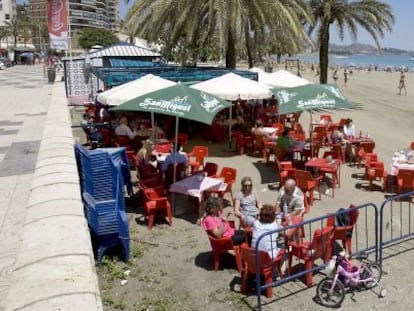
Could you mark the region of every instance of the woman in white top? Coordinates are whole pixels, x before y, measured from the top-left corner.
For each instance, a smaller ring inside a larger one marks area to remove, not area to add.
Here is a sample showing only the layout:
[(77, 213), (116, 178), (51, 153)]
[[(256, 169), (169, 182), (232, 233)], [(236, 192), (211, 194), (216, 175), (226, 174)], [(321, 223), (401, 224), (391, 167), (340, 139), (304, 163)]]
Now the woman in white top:
[[(258, 220), (254, 217), (241, 215), (241, 220), (246, 223), (253, 228), (251, 246), (254, 249), (259, 239), (263, 234), (275, 231), (281, 227), (275, 222), (275, 215), (273, 206), (269, 204), (264, 204), (260, 211), (260, 216)], [(268, 252), (270, 257), (275, 260), (280, 250), (277, 244), (278, 232), (274, 232), (264, 236), (260, 241), (257, 247), (259, 251), (263, 251)]]

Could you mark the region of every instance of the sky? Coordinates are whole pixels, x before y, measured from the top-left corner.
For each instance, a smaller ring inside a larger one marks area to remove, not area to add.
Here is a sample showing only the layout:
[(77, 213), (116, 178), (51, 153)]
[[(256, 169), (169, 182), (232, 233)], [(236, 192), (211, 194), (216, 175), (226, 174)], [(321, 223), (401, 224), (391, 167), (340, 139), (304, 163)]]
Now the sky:
[[(380, 41), (381, 47), (390, 47), (402, 49), (410, 51), (414, 51), (414, 43), (412, 31), (414, 31), (414, 1), (410, 0), (381, 0), (390, 5), (395, 18), (395, 23), (393, 26), (393, 31), (390, 33), (385, 33), (384, 37)], [(344, 40), (341, 42), (334, 26), (330, 36), (331, 40), (331, 43), (346, 45), (353, 43), (352, 38), (345, 31)], [(368, 33), (359, 28), (356, 42), (361, 43), (366, 43), (375, 46), (374, 40), (370, 37)], [(129, 7), (131, 7), (135, 0), (129, 0), (130, 4), (126, 5), (125, 0), (120, 0), (120, 6), (122, 20), (125, 16)]]

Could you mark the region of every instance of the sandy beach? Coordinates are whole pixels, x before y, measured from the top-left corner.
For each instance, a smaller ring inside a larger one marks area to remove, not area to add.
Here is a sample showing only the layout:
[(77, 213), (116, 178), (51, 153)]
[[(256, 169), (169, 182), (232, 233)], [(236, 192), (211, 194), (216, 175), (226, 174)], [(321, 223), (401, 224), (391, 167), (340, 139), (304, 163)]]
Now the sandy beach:
[[(196, 213), (194, 202), (183, 197), (178, 198), (177, 216), (173, 220), (173, 227), (158, 223), (150, 233), (143, 221), (139, 199), (129, 201), (129, 211), (132, 252), (131, 263), (125, 264), (120, 261), (113, 263), (107, 260), (99, 270), (100, 285), (106, 310), (255, 310), (256, 300), (253, 291), (249, 297), (240, 294), (241, 276), (235, 269), (233, 256), (227, 256), (222, 269), (217, 272), (212, 271), (211, 249), (207, 238), (201, 227), (195, 224)], [(380, 160), (385, 163), (385, 168), (389, 171), (393, 152), (407, 147), (414, 139), (413, 130), (414, 104), (414, 79), (412, 73), (406, 73), (407, 96), (397, 95), (398, 89), (399, 73), (356, 71), (348, 79), (347, 87), (344, 87), (342, 70), (340, 70), (338, 83), (343, 93), (359, 108), (352, 111), (331, 111), (334, 121), (349, 117), (353, 119), (357, 132), (370, 135), (376, 142), (375, 150)], [(414, 306), (410, 297), (413, 273), (407, 271), (405, 264), (412, 262), (413, 249), (412, 245), (405, 245), (408, 251), (385, 261), (383, 267), (386, 273), (383, 278), (388, 295), (380, 300), (372, 291), (357, 292), (351, 300), (351, 295), (347, 295), (341, 310), (408, 310)], [(272, 166), (267, 166), (259, 155), (240, 155), (224, 152), (224, 144), (209, 144), (210, 156), (207, 160), (218, 163), (219, 167), (228, 166), (238, 168), (237, 179), (232, 191), (237, 192), (240, 187), (240, 181), (243, 176), (252, 176), (254, 187), (263, 202), (274, 204), (277, 194), (267, 186), (277, 181), (277, 175)], [(350, 203), (359, 204), (370, 202), (380, 205), (384, 200), (384, 193), (377, 191), (370, 192), (366, 190), (366, 181), (357, 180), (353, 176), (362, 170), (342, 164), (341, 173), (341, 187), (335, 190), (335, 199), (324, 194), (321, 201), (316, 200), (307, 218), (317, 217), (342, 207), (348, 207)], [(319, 310), (323, 308), (311, 299), (315, 296), (315, 287), (308, 288), (300, 281), (294, 281), (274, 289), (275, 298), (269, 300), (263, 297), (265, 304), (262, 310), (291, 310), (295, 308), (302, 310)], [(309, 124), (309, 113), (304, 113), (299, 120), (306, 129)], [(317, 78), (308, 70), (302, 73), (304, 78), (317, 82)], [(189, 152), (194, 144), (205, 143), (195, 140), (184, 148)], [(129, 281), (126, 285), (119, 285), (123, 277)], [(122, 275), (124, 270), (131, 270), (129, 276)], [(320, 119), (316, 113), (312, 118)], [(327, 75), (331, 78), (332, 72)]]

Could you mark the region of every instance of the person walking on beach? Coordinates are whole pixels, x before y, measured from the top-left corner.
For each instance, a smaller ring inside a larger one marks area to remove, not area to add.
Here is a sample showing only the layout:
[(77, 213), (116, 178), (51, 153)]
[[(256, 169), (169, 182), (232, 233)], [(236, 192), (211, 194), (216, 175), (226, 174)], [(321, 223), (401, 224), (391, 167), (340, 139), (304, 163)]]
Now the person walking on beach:
[(346, 88), (348, 79), (348, 74), (346, 69), (344, 69), (344, 74), (343, 72), (344, 76), (344, 85)]
[(336, 83), (338, 79), (338, 76), (337, 71), (335, 68), (333, 75), (333, 79), (335, 82)]
[(398, 85), (399, 91), (398, 95), (401, 95), (401, 92), (403, 88), (405, 92), (405, 95), (407, 95), (407, 91), (405, 81), (405, 75), (403, 70), (401, 70), (400, 78), (399, 83), (399, 87)]

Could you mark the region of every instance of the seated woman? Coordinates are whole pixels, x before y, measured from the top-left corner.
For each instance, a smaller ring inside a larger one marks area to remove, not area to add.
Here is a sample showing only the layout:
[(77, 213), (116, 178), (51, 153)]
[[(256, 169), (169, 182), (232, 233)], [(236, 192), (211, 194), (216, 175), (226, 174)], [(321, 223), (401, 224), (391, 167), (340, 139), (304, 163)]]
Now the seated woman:
[[(253, 228), (252, 232), (252, 236), (251, 247), (254, 248), (260, 236), (266, 233), (280, 229), (279, 225), (275, 221), (275, 215), (273, 206), (269, 204), (264, 204), (260, 211), (260, 216), (258, 220), (254, 217), (241, 215), (241, 220)], [(277, 243), (278, 233), (274, 232), (276, 233), (269, 234), (260, 240), (258, 247), (258, 250), (268, 252), (271, 258), (276, 258), (280, 250)]]
[(153, 166), (156, 170), (157, 168), (157, 163), (156, 154), (154, 151), (154, 146), (151, 140), (145, 140), (142, 147), (141, 147), (137, 153), (136, 157), (137, 159), (136, 164), (142, 166)]
[(343, 125), (339, 125), (337, 130), (334, 131), (332, 135), (332, 143), (335, 144), (339, 144), (343, 150), (345, 150), (346, 157), (352, 159), (353, 155), (352, 154), (352, 146), (351, 142), (347, 139), (346, 138), (344, 132), (344, 127)]
[[(251, 177), (247, 176), (242, 178), (241, 183), (241, 188), (240, 192), (236, 194), (235, 199), (234, 205), (235, 213), (236, 217), (240, 217), (241, 215), (248, 216), (257, 217), (262, 207), (262, 204), (258, 197), (256, 192), (252, 188), (253, 186)], [(246, 225), (243, 223), (242, 221), (242, 225)]]
[[(233, 245), (239, 245), (245, 242), (245, 231), (241, 230), (236, 230), (232, 227), (230, 225), (226, 218), (222, 214), (222, 199), (217, 197), (209, 197), (205, 203), (205, 207), (206, 215), (203, 220), (204, 228), (208, 234), (216, 238), (231, 237)], [(230, 214), (232, 213), (228, 213), (227, 218)]]

